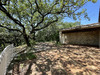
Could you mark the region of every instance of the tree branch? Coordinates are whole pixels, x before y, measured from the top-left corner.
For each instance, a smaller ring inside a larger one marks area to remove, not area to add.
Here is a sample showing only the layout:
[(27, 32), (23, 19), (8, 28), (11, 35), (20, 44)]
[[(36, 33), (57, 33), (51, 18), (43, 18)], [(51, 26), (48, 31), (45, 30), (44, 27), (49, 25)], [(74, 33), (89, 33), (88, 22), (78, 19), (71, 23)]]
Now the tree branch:
[(4, 13), (5, 13), (7, 17), (8, 17), (12, 20), (17, 24), (23, 28), (25, 28), (23, 24), (22, 26), (22, 23), (18, 20), (11, 16), (12, 15), (8, 12), (7, 11), (3, 6), (0, 6), (0, 10)]
[(17, 31), (21, 33), (22, 33), (20, 30), (16, 29), (12, 29), (7, 27), (0, 24), (0, 27), (5, 28), (10, 31)]
[(57, 16), (56, 20), (51, 21), (46, 24), (42, 27), (40, 28), (34, 30), (37, 31), (38, 31), (47, 27), (53, 23), (58, 21), (58, 17)]
[[(37, 24), (34, 28), (38, 27), (44, 20), (44, 17), (49, 14), (50, 14), (53, 8), (57, 3), (54, 4), (54, 6), (53, 4), (50, 10), (50, 11), (43, 15), (42, 16), (42, 20), (39, 22)], [(39, 7), (39, 6), (38, 5), (38, 7)]]
[(44, 15), (40, 12), (39, 8), (40, 9), (38, 4), (37, 1), (38, 0), (35, 0), (36, 8), (37, 6), (37, 11), (42, 15)]

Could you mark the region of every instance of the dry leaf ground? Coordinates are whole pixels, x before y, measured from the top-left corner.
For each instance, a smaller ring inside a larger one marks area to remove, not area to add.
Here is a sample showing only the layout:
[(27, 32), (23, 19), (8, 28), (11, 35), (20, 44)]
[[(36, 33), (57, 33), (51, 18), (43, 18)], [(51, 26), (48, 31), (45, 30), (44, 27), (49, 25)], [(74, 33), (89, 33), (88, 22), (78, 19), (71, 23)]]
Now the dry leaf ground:
[(95, 47), (80, 46), (76, 45), (64, 45), (56, 46), (52, 43), (48, 43), (49, 42), (45, 43), (40, 43), (36, 45), (35, 46), (36, 50), (40, 52), (34, 53), (37, 55), (37, 59), (33, 60), (29, 62), (29, 61), (25, 63), (26, 62), (21, 63), (20, 66), (20, 73), (18, 74), (13, 74), (16, 75), (100, 75), (100, 49)]

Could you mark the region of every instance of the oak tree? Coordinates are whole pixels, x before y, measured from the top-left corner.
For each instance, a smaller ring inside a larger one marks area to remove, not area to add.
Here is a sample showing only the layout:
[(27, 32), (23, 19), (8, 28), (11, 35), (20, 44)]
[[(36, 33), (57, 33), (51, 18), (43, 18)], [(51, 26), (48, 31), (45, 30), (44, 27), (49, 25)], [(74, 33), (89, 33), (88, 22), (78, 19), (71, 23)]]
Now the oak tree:
[(30, 43), (30, 39), (34, 39), (34, 36), (35, 32), (45, 28), (54, 23), (58, 21), (59, 21), (59, 16), (60, 18), (63, 17), (73, 17), (73, 19), (77, 19), (82, 14), (84, 14), (85, 17), (87, 17), (87, 15), (84, 9), (81, 11), (76, 11), (78, 10), (85, 4), (90, 1), (94, 2), (95, 4), (96, 0), (0, 0), (0, 27), (4, 28), (10, 31), (16, 31), (22, 34), (28, 46), (32, 45)]

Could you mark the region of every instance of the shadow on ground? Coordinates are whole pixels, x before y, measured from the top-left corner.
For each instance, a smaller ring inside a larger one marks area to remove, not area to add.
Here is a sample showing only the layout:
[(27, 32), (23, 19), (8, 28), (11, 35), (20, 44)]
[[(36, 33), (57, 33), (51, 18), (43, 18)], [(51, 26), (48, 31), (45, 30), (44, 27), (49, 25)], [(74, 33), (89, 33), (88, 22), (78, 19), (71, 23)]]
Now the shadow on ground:
[(71, 45), (64, 45), (58, 46), (58, 47), (51, 43), (41, 43), (35, 46), (35, 50), (39, 52), (36, 53), (37, 57), (37, 59), (33, 60), (32, 61), (25, 64), (26, 63), (24, 62), (20, 64), (24, 64), (27, 65), (22, 67), (20, 65), (20, 73), (18, 74), (14, 74), (17, 75), (100, 75), (100, 57), (97, 56), (100, 56), (100, 49), (92, 47), (83, 46)]

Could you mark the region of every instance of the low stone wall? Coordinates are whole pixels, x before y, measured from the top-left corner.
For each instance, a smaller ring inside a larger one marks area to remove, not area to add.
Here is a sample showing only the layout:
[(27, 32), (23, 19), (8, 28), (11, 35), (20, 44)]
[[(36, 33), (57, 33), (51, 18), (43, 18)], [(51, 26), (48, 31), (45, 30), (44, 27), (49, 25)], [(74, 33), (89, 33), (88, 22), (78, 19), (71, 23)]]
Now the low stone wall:
[(6, 72), (9, 65), (15, 55), (14, 50), (15, 52), (15, 49), (13, 45), (12, 43), (12, 45), (8, 45), (3, 51), (0, 55), (0, 75), (6, 75)]
[[(61, 43), (66, 44), (73, 44), (84, 45), (88, 45), (99, 46), (99, 41), (100, 43), (99, 39), (100, 39), (99, 33), (100, 31), (96, 30), (98, 31), (92, 31), (80, 32), (82, 31), (78, 32), (74, 32), (70, 33), (61, 34), (61, 39), (60, 40), (64, 39), (63, 40), (63, 42)], [(63, 36), (62, 37), (62, 35), (63, 35)]]

